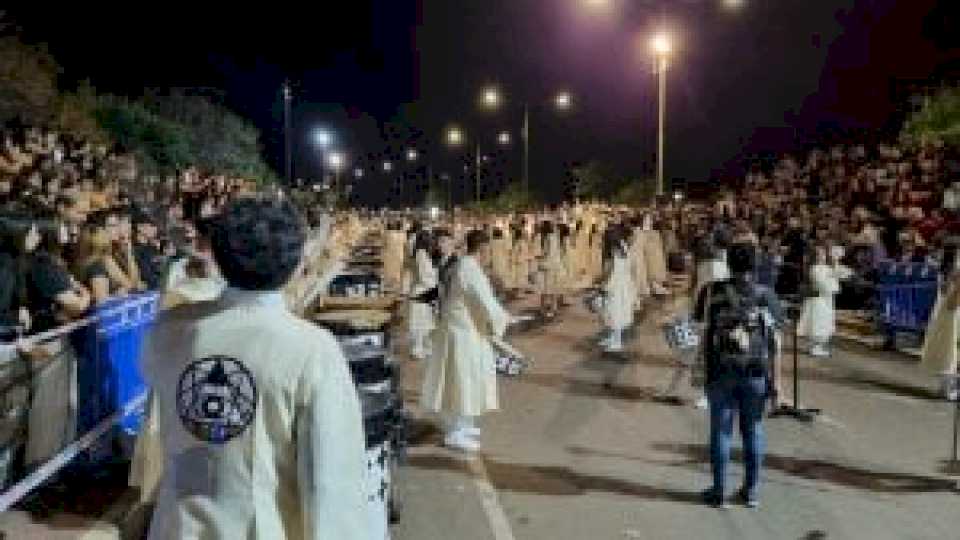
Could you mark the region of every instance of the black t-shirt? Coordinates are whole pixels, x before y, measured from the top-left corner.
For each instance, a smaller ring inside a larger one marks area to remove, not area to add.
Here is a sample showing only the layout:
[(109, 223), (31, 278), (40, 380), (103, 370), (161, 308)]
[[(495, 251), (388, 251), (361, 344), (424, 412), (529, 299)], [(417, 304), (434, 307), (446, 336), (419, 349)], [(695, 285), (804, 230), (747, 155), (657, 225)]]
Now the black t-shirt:
[(134, 257), (136, 261), (140, 276), (149, 289), (154, 290), (159, 288), (160, 284), (161, 276), (164, 270), (164, 258), (158, 249), (152, 245), (148, 244), (135, 243), (133, 247)]
[[(22, 280), (18, 278), (15, 261), (9, 254), (4, 253), (0, 253), (0, 327), (11, 327), (19, 324), (18, 319), (18, 310), (20, 306), (19, 292), (22, 285)], [(5, 335), (9, 334), (3, 328), (0, 328), (0, 334)]]
[(28, 304), (32, 319), (31, 333), (42, 332), (57, 326), (56, 314), (58, 310), (56, 297), (72, 288), (69, 273), (50, 255), (44, 252), (39, 252), (32, 255), (26, 281)]

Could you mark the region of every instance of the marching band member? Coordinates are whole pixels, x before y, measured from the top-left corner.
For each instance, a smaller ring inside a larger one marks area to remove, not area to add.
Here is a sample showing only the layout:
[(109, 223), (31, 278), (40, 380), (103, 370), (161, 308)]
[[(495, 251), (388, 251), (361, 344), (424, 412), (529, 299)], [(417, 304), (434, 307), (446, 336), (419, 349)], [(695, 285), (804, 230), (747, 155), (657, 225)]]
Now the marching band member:
[(634, 304), (636, 296), (632, 279), (630, 253), (620, 228), (610, 231), (610, 233), (604, 255), (605, 274), (602, 287), (604, 295), (604, 301), (602, 311), (602, 321), (609, 335), (600, 343), (608, 352), (617, 352), (623, 350), (622, 337), (623, 331), (633, 323)]
[(465, 451), (475, 451), (479, 449), (480, 430), (475, 421), (484, 414), (498, 409), (497, 380), (494, 351), (489, 340), (490, 336), (501, 337), (512, 319), (496, 299), (489, 281), (482, 271), (482, 261), (478, 259), (487, 240), (482, 231), (471, 231), (467, 236), (467, 251), (448, 271), (442, 273), (440, 301), (440, 318), (434, 336), (433, 354), (427, 367), (422, 388), (422, 405), (425, 410), (440, 414), (445, 422), (445, 446)]
[(429, 231), (420, 231), (415, 241), (413, 261), (411, 267), (409, 312), (408, 317), (408, 328), (411, 345), (411, 355), (414, 359), (421, 360), (428, 356), (428, 345), (427, 340), (430, 333), (435, 327), (433, 308), (430, 303), (418, 301), (414, 298), (437, 286), (437, 271), (430, 256), (434, 249), (432, 238)]
[(242, 199), (230, 204), (218, 219), (211, 239), (215, 259), (230, 287), (219, 300), (189, 305), (163, 314), (154, 326), (144, 352), (143, 373), (154, 392), (165, 463), (148, 539), (171, 540), (211, 538), (372, 539), (366, 497), (365, 443), (360, 403), (344, 356), (331, 334), (289, 313), (280, 290), (299, 266), (305, 237), (304, 227), (289, 202)]

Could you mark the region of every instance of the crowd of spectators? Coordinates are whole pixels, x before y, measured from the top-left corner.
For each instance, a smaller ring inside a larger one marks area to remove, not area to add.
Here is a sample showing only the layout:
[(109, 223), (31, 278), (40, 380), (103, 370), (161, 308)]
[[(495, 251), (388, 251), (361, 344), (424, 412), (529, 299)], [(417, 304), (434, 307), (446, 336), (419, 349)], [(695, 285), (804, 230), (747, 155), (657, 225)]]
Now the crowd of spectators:
[(3, 131), (0, 158), (0, 309), (0, 326), (8, 339), (19, 333), (35, 333), (48, 330), (110, 299), (141, 291), (162, 289), (174, 279), (213, 271), (198, 231), (204, 230), (204, 223), (238, 193), (255, 190), (255, 184), (242, 179), (203, 174), (192, 168), (166, 178), (139, 178), (135, 159), (113, 148), (84, 141), (48, 129), (13, 126)]

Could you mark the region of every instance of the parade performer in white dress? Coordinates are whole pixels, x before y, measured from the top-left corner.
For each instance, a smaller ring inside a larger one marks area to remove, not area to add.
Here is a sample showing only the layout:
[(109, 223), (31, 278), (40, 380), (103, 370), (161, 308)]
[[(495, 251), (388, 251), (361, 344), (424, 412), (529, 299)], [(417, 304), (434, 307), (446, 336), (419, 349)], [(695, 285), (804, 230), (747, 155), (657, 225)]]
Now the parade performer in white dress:
[(798, 336), (810, 339), (810, 355), (817, 357), (830, 357), (829, 343), (835, 331), (835, 319), (834, 298), (840, 289), (840, 281), (848, 276), (850, 270), (840, 266), (839, 259), (835, 259), (826, 246), (816, 246), (814, 253), (814, 263), (810, 269), (809, 279), (813, 295), (804, 299), (797, 330)]
[(635, 294), (635, 304), (638, 309), (642, 306), (643, 302), (650, 296), (650, 290), (647, 270), (648, 266), (645, 258), (644, 239), (640, 223), (636, 223), (631, 231), (629, 241), (629, 255), (630, 267)]
[(401, 284), (404, 260), (406, 238), (399, 222), (389, 223), (384, 235), (383, 268), (383, 278), (385, 288), (394, 291), (398, 291)]
[(604, 296), (602, 312), (602, 322), (608, 335), (600, 344), (609, 352), (623, 351), (622, 335), (624, 330), (633, 323), (634, 306), (636, 295), (632, 278), (630, 254), (623, 234), (619, 229), (615, 231), (611, 231), (605, 251), (604, 263), (605, 271), (602, 288)]
[(927, 328), (921, 354), (921, 366), (927, 371), (941, 380), (941, 390), (945, 398), (955, 400), (959, 394), (956, 382), (958, 359), (960, 359), (960, 351), (957, 346), (960, 342), (960, 286), (960, 274), (957, 270), (957, 246), (950, 246), (945, 252), (945, 263), (941, 271), (942, 283), (938, 290), (938, 295)]
[(217, 220), (213, 240), (215, 259), (230, 287), (217, 301), (192, 304), (163, 314), (155, 325), (144, 350), (143, 374), (156, 395), (158, 419), (166, 461), (148, 539), (152, 540), (197, 540), (210, 538), (371, 540), (374, 527), (367, 511), (365, 445), (360, 404), (346, 361), (335, 339), (327, 332), (289, 313), (280, 290), (299, 265), (305, 236), (303, 224), (289, 203), (245, 198), (231, 203)]
[(420, 231), (415, 242), (411, 273), (409, 297), (408, 330), (411, 343), (411, 355), (414, 359), (421, 360), (426, 358), (429, 353), (429, 335), (435, 327), (433, 304), (416, 300), (417, 296), (421, 295), (437, 286), (437, 271), (433, 263), (431, 256), (434, 250), (434, 243), (428, 231)]
[(425, 410), (440, 414), (444, 421), (445, 445), (465, 451), (478, 451), (480, 431), (475, 421), (484, 414), (499, 408), (497, 386), (496, 361), (490, 337), (501, 337), (512, 318), (498, 302), (477, 258), (487, 240), (482, 231), (472, 231), (467, 236), (467, 253), (456, 261), (450, 269), (441, 272), (440, 297), (440, 316), (434, 336), (433, 352), (425, 373), (422, 389), (422, 405)]

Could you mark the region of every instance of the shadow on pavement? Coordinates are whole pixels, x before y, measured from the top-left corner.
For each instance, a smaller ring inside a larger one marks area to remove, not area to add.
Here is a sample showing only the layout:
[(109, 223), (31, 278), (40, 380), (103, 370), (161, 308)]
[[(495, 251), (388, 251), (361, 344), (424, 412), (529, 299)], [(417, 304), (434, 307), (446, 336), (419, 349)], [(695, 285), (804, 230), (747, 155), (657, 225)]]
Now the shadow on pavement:
[(943, 401), (942, 397), (933, 389), (893, 380), (874, 376), (855, 371), (844, 373), (831, 372), (823, 369), (807, 368), (801, 368), (800, 373), (802, 380), (812, 380), (846, 386), (850, 388), (879, 390), (901, 396), (929, 401)]
[[(955, 492), (956, 485), (954, 481), (940, 478), (903, 473), (880, 472), (816, 459), (801, 458), (772, 454), (767, 454), (764, 458), (764, 467), (796, 477), (851, 488), (881, 493), (897, 493), (901, 494)], [(652, 445), (656, 451), (677, 453), (688, 457), (673, 466), (698, 465), (708, 462), (708, 446), (700, 444), (661, 443)], [(742, 451), (735, 449), (731, 454), (732, 461), (742, 462)]]
[[(496, 489), (524, 493), (531, 493), (552, 496), (579, 496), (591, 492), (601, 492), (653, 500), (661, 500), (700, 505), (700, 493), (674, 490), (646, 485), (614, 478), (578, 473), (567, 467), (542, 465), (529, 465), (501, 462), (485, 457), (483, 460), (491, 483)], [(470, 473), (464, 460), (446, 456), (432, 455), (428, 456), (411, 456), (408, 461), (409, 466), (425, 469)]]

